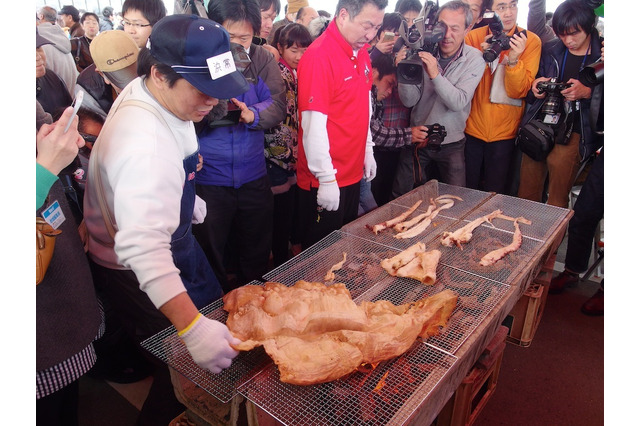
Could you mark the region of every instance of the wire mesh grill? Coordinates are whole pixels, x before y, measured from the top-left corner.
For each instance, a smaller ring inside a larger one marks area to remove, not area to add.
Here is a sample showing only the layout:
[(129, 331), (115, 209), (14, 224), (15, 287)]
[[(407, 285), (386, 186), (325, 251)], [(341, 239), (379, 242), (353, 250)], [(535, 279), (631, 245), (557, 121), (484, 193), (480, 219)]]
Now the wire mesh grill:
[[(519, 249), (507, 255), (491, 266), (480, 266), (480, 261), (488, 252), (507, 246), (513, 242), (513, 222), (507, 222), (511, 224), (512, 231), (497, 229), (482, 225), (475, 229), (470, 242), (462, 245), (462, 250), (456, 246), (450, 247), (444, 246), (438, 241), (433, 242), (429, 249), (437, 248), (442, 252), (441, 263), (476, 275), (480, 277), (508, 284), (512, 284), (517, 275), (530, 266), (531, 260), (543, 244), (541, 241), (524, 237)], [(526, 225), (519, 224), (521, 229)], [(497, 218), (494, 223), (498, 222)]]
[[(483, 192), (445, 184), (432, 180), (406, 194), (379, 208), (375, 209), (344, 226), (340, 229), (344, 232), (396, 248), (405, 249), (419, 241), (428, 242), (439, 236), (442, 232), (489, 198), (491, 194)], [(415, 237), (404, 239), (394, 238), (399, 233), (392, 229), (386, 229), (376, 234), (367, 227), (392, 219), (405, 212), (419, 200), (423, 201), (418, 207), (406, 220), (410, 220), (428, 209), (430, 199), (446, 194), (461, 197), (462, 201), (456, 200), (451, 208), (440, 211), (426, 230)]]
[[(531, 221), (531, 225), (527, 225), (519, 223), (522, 234), (526, 237), (542, 241), (548, 240), (554, 233), (560, 225), (562, 221), (566, 218), (570, 211), (566, 209), (539, 203), (515, 197), (497, 194), (478, 207), (479, 208), (466, 218), (466, 220), (472, 220), (476, 218), (492, 212), (497, 209), (501, 209), (504, 215), (516, 218), (521, 216)], [(510, 232), (514, 231), (513, 222), (501, 219), (493, 220), (493, 224), (496, 228), (506, 230)]]
[(456, 291), (460, 297), (457, 307), (448, 324), (438, 337), (431, 337), (428, 342), (447, 352), (454, 353), (462, 344), (502, 297), (508, 289), (506, 285), (445, 266), (441, 259), (436, 271), (437, 279), (436, 285), (428, 286), (416, 280), (390, 276), (380, 265), (381, 260), (397, 255), (401, 251), (339, 231), (335, 231), (290, 261), (282, 265), (264, 276), (265, 280), (278, 282), (290, 287), (300, 280), (322, 282), (327, 271), (336, 263), (342, 259), (342, 253), (347, 252), (346, 261), (340, 270), (335, 271), (335, 282), (343, 282), (357, 304), (362, 301), (388, 300), (397, 305), (412, 302), (431, 296), (447, 288)]
[(357, 300), (361, 294), (375, 284), (381, 282), (388, 278), (388, 274), (380, 267), (380, 262), (385, 258), (397, 253), (396, 249), (382, 245), (339, 231), (334, 231), (323, 239), (287, 262), (263, 276), (264, 281), (275, 281), (291, 287), (299, 280), (315, 282), (325, 282), (324, 278), (331, 267), (343, 259), (343, 253), (347, 254), (346, 261), (340, 270), (336, 271), (334, 282), (343, 283), (350, 292), (353, 299)]
[[(435, 387), (456, 362), (458, 358), (417, 341), (409, 351), (399, 358), (380, 363), (370, 371), (356, 372), (332, 382), (310, 386), (296, 386), (283, 383), (279, 380), (279, 374), (275, 365), (267, 366), (252, 380), (240, 387), (239, 392), (284, 425), (308, 426), (327, 425), (364, 425), (381, 424), (402, 425), (428, 396)], [(418, 400), (410, 405), (406, 404), (407, 399), (420, 391)]]
[(387, 300), (396, 305), (400, 305), (434, 295), (446, 289), (452, 290), (457, 293), (459, 297), (457, 305), (450, 317), (447, 326), (441, 329), (439, 334), (428, 338), (425, 342), (453, 355), (487, 316), (508, 290), (509, 286), (498, 282), (487, 280), (471, 274), (439, 264), (437, 268), (437, 282), (432, 286), (428, 286), (414, 279), (390, 277), (385, 282), (374, 286), (360, 297), (359, 301), (365, 300), (374, 302), (378, 300)]
[(432, 180), (393, 200), (392, 202), (405, 207), (409, 207), (419, 200), (424, 200), (423, 203), (428, 202), (430, 198), (435, 198), (441, 195), (447, 194), (456, 196), (462, 198), (463, 201), (456, 200), (455, 206), (445, 212), (449, 217), (456, 218), (464, 217), (466, 214), (491, 197), (491, 193), (471, 189), (442, 183)]
[[(456, 352), (510, 289), (509, 285), (523, 271), (530, 275), (537, 265), (530, 264), (540, 248), (568, 215), (570, 211), (516, 198), (471, 190), (431, 181), (388, 204), (377, 209), (336, 231), (289, 261), (266, 274), (263, 279), (291, 286), (300, 280), (323, 282), (328, 271), (346, 255), (346, 261), (329, 283), (343, 282), (356, 302), (386, 300), (398, 305), (433, 295), (445, 289), (451, 289), (459, 295), (458, 303), (447, 324), (438, 335), (414, 344), (412, 348), (400, 357), (381, 363), (370, 371), (358, 371), (333, 382), (312, 386), (298, 386), (282, 383), (276, 366), (261, 348), (241, 353), (229, 368), (217, 375), (208, 372), (195, 365), (173, 326), (143, 342), (142, 346), (218, 400), (228, 402), (239, 392), (285, 425), (317, 425), (404, 424), (428, 397), (439, 382), (457, 363)], [(412, 239), (400, 240), (393, 238), (393, 231), (388, 230), (377, 235), (365, 227), (388, 220), (405, 211), (419, 198), (425, 201), (411, 217), (428, 208), (428, 200), (441, 194), (452, 194), (460, 197), (465, 201), (457, 201), (451, 209), (442, 211), (426, 232)], [(490, 267), (482, 267), (478, 262), (488, 251), (511, 244), (514, 228), (512, 221), (495, 219), (492, 226), (484, 224), (475, 229), (471, 243), (463, 246), (464, 250), (442, 246), (439, 237), (444, 230), (453, 231), (474, 219), (500, 208), (505, 215), (516, 217), (522, 216), (532, 221), (532, 225), (519, 224), (524, 236), (522, 246)], [(438, 249), (443, 253), (437, 268), (437, 280), (434, 286), (426, 286), (416, 280), (389, 276), (380, 265), (381, 261), (396, 254), (418, 241), (426, 242), (427, 250)], [(222, 308), (222, 299), (200, 311), (208, 317), (225, 323), (228, 315)]]
[[(229, 402), (237, 393), (237, 387), (249, 379), (272, 360), (261, 350), (240, 353), (233, 361), (231, 366), (218, 374), (214, 374), (195, 364), (186, 347), (178, 336), (175, 327), (171, 326), (159, 333), (147, 339), (141, 343), (142, 347), (199, 386), (208, 393), (224, 403)], [(202, 314), (209, 318), (225, 323), (228, 315), (222, 308), (222, 298), (199, 310)], [(255, 281), (249, 284), (261, 285), (261, 282)]]

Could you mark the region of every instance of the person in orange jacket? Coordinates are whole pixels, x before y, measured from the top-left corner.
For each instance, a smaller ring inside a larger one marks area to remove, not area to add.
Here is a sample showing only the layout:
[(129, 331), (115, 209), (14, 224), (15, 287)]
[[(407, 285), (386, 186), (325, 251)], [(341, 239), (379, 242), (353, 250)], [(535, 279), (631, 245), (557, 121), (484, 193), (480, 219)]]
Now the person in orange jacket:
[[(515, 138), (525, 107), (523, 99), (529, 91), (537, 73), (541, 54), (541, 42), (539, 37), (531, 32), (519, 33), (524, 30), (516, 25), (518, 4), (518, 0), (488, 0), (487, 12), (494, 12), (501, 22), (504, 34), (510, 37), (509, 48), (499, 52), (495, 60), (488, 62), (483, 75), (471, 102), (471, 110), (466, 125), (465, 133), (467, 140), (465, 145), (466, 187), (505, 194), (509, 186), (508, 178), (515, 146)], [(470, 31), (465, 38), (466, 43), (485, 52), (489, 49), (493, 35), (490, 24)]]

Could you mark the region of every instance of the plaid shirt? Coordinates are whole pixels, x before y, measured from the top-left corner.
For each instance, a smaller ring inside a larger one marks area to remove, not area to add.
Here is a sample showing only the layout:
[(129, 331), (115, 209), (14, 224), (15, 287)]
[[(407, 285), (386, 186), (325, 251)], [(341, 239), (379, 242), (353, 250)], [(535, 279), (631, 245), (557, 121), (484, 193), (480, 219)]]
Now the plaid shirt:
[(370, 123), (371, 132), (373, 141), (376, 147), (387, 148), (400, 148), (411, 144), (412, 136), (412, 132), (410, 127), (401, 126), (395, 127), (387, 127), (383, 121), (384, 110), (386, 109), (381, 101), (377, 101), (377, 90), (375, 86), (372, 86), (371, 94), (372, 100), (372, 107), (373, 111)]
[(391, 95), (383, 101), (384, 109), (382, 118), (384, 126), (392, 128), (405, 127), (409, 127), (411, 109), (404, 106), (400, 100), (397, 86), (394, 86)]

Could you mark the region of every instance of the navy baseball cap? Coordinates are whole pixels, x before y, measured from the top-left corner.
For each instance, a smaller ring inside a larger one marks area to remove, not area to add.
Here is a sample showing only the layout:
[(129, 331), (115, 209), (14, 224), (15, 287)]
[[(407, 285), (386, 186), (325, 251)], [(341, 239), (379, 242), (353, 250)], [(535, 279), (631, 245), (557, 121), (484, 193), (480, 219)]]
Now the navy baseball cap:
[(149, 39), (150, 53), (156, 60), (169, 66), (200, 91), (209, 96), (222, 99), (228, 99), (237, 96), (249, 90), (249, 84), (241, 73), (237, 72), (230, 47), (229, 35), (223, 27), (214, 21), (194, 15), (180, 14), (166, 16), (154, 25)]

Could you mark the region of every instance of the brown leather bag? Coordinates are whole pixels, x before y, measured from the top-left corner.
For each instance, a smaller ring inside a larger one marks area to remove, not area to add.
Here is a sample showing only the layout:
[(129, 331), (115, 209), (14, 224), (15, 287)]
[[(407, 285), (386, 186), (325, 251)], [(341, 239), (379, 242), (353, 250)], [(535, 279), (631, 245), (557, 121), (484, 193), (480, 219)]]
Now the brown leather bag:
[(43, 280), (53, 255), (55, 244), (55, 238), (63, 231), (55, 229), (50, 225), (41, 217), (36, 217), (36, 286)]

